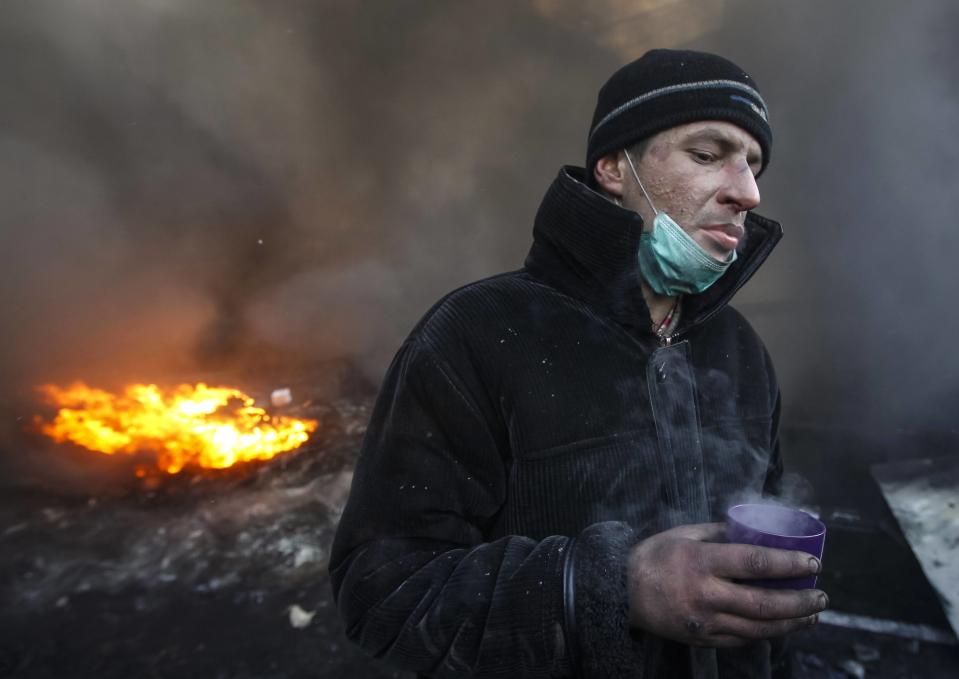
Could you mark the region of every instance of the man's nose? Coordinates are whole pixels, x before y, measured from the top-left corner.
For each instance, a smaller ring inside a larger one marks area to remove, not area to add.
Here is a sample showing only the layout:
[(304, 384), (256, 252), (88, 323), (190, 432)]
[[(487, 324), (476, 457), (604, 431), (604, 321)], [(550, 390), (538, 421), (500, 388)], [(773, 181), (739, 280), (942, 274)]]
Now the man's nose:
[(735, 206), (739, 212), (751, 210), (760, 204), (760, 194), (756, 179), (748, 165), (743, 167), (731, 167), (727, 169), (724, 185), (720, 191), (719, 200), (720, 204), (727, 204)]

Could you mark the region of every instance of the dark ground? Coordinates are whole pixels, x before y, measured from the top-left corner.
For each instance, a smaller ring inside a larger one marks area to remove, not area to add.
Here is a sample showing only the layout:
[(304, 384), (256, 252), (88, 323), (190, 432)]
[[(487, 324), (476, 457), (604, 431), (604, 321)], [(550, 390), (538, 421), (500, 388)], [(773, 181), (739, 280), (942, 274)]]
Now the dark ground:
[[(346, 641), (334, 611), (326, 573), (327, 556), (338, 515), (347, 494), (353, 461), (369, 412), (373, 390), (338, 367), (336, 377), (311, 395), (301, 384), (297, 413), (321, 419), (321, 430), (303, 450), (240, 471), (135, 479), (131, 463), (55, 446), (11, 426), (4, 445), (31, 452), (5, 468), (0, 507), (0, 677), (190, 677), (257, 678), (334, 677), (409, 677), (369, 658)], [(845, 454), (846, 469), (825, 465), (847, 478), (846, 484), (823, 483), (816, 499), (829, 529), (821, 583), (836, 610), (944, 630), (949, 629), (935, 596), (876, 489), (869, 490), (867, 466), (854, 454)], [(788, 663), (794, 677), (959, 677), (959, 647), (822, 624), (792, 638)], [(809, 450), (798, 470), (812, 478), (835, 448), (851, 451), (850, 442), (812, 430), (794, 430), (785, 436), (792, 452)], [(21, 417), (8, 407), (9, 422)], [(9, 461), (14, 448), (1, 451)]]
[[(353, 461), (369, 415), (373, 390), (342, 365), (332, 365), (298, 383), (260, 377), (259, 381), (275, 386), (291, 386), (299, 399), (290, 414), (320, 419), (320, 429), (305, 447), (265, 463), (244, 468), (138, 479), (133, 474), (134, 462), (52, 445), (19, 429), (6, 437), (28, 453), (10, 463), (8, 450), (0, 512), (0, 677), (358, 677), (399, 677), (403, 675), (369, 659), (345, 640), (332, 601), (325, 565), (337, 518), (347, 495)], [(302, 627), (293, 626), (295, 605), (309, 621)], [(267, 400), (269, 388), (248, 391), (261, 402)]]

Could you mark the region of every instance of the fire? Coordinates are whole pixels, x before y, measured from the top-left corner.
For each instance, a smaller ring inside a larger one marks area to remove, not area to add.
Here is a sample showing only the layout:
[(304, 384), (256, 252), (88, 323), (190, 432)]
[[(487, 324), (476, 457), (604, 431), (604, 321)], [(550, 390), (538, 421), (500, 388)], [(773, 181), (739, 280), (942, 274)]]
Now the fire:
[(38, 388), (48, 402), (60, 409), (51, 422), (40, 422), (42, 432), (58, 442), (68, 441), (91, 450), (107, 454), (153, 452), (157, 455), (157, 467), (175, 475), (187, 466), (222, 469), (241, 462), (270, 459), (281, 453), (293, 450), (303, 444), (318, 425), (317, 421), (268, 414), (265, 410), (256, 406), (253, 398), (234, 388), (182, 384), (166, 390), (152, 384), (130, 384), (118, 395), (77, 382), (65, 388), (53, 385), (44, 385)]

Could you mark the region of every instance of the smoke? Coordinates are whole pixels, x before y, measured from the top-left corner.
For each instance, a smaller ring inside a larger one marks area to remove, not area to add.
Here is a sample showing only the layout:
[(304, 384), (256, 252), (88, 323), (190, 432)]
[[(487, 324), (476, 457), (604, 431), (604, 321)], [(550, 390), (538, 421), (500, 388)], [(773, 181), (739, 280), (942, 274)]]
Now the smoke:
[(955, 430), (954, 415), (959, 395), (959, 365), (952, 347), (959, 332), (954, 297), (959, 288), (959, 270), (950, 263), (959, 248), (959, 234), (954, 227), (959, 149), (951, 132), (959, 127), (959, 99), (953, 66), (959, 49), (954, 39), (959, 16), (953, 4), (941, 1), (911, 3), (776, 2), (730, 2), (723, 29), (699, 41), (696, 46), (725, 53), (754, 73), (770, 106), (775, 138), (772, 164), (761, 182), (764, 199), (760, 211), (783, 221), (787, 237), (738, 302), (766, 339), (781, 374), (789, 418), (862, 428), (926, 427)]
[(377, 378), (415, 320), (445, 291), (476, 278), (521, 266), (538, 202), (561, 163), (580, 163), (597, 87), (621, 62), (653, 46), (694, 47), (722, 52), (754, 73), (770, 105), (775, 136), (773, 161), (762, 181), (763, 213), (783, 221), (787, 239), (737, 301), (769, 344), (783, 384), (790, 419), (950, 428), (959, 392), (959, 370), (952, 350), (958, 322), (952, 309), (959, 269), (951, 264), (959, 236), (954, 226), (959, 104), (954, 75), (956, 11), (950, 3), (731, 1), (626, 3), (609, 0), (580, 10), (538, 0), (489, 9), (487, 3), (371, 3), (144, 0), (138, 2), (9, 0), (0, 9), (0, 276), (5, 343), (0, 375), (9, 384), (31, 385), (41, 381), (157, 379), (277, 357), (291, 364), (349, 354)]
[[(563, 95), (554, 92), (529, 100), (530, 83), (545, 82), (560, 64), (551, 60), (562, 37), (521, 6), (506, 15), (477, 19), (478, 6), (448, 7), (444, 4), (347, 7), (340, 3), (162, 2), (116, 3), (88, 0), (69, 3), (5, 2), (0, 28), (4, 88), (0, 116), (0, 186), (4, 298), (0, 314), (8, 324), (7, 347), (0, 371), (5, 380), (28, 384), (50, 379), (133, 379), (230, 366), (277, 354), (290, 364), (352, 353), (377, 371), (432, 298), (448, 287), (522, 263), (532, 212), (552, 170), (538, 179), (534, 193), (515, 191), (516, 178), (529, 174), (529, 152), (555, 144), (549, 131), (570, 121), (546, 122), (540, 142), (516, 143)], [(586, 72), (571, 53), (564, 64), (572, 83)], [(449, 27), (476, 21), (483, 30), (472, 39)], [(522, 36), (535, 33), (538, 43), (514, 52)], [(498, 46), (481, 36), (499, 35)]]

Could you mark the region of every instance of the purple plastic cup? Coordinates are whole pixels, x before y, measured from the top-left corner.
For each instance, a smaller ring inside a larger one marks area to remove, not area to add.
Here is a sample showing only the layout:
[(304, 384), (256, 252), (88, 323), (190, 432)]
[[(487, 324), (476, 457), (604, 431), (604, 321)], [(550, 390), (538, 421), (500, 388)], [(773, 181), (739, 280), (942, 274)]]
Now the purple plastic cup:
[[(729, 542), (806, 552), (821, 560), (824, 546), (826, 527), (822, 522), (802, 510), (767, 504), (742, 504), (731, 507), (727, 512), (726, 532)], [(815, 587), (817, 577), (813, 575), (808, 577), (779, 579), (755, 579), (744, 581), (744, 584), (777, 589), (806, 589)]]

